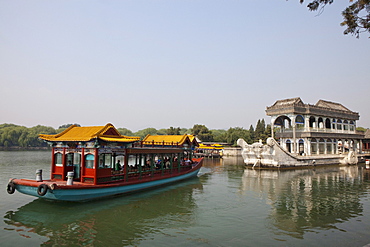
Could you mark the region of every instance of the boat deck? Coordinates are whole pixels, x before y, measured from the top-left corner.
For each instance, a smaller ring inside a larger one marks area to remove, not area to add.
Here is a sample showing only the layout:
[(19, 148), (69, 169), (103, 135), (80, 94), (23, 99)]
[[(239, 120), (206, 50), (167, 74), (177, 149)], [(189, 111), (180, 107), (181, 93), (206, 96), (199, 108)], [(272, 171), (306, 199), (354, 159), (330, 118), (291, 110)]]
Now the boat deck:
[(46, 184), (49, 188), (56, 189), (61, 188), (66, 189), (99, 188), (120, 186), (140, 183), (158, 180), (164, 179), (180, 175), (185, 174), (192, 171), (198, 167), (196, 166), (201, 166), (201, 162), (194, 163), (196, 164), (181, 167), (181, 170), (159, 170), (140, 172), (131, 172), (127, 174), (127, 176), (123, 173), (119, 173), (115, 180), (102, 182), (96, 184), (92, 183), (73, 181), (73, 185), (68, 185), (66, 180), (51, 179), (47, 180), (38, 181), (29, 179), (12, 179), (13, 182), (19, 185), (34, 187), (38, 187), (42, 184)]

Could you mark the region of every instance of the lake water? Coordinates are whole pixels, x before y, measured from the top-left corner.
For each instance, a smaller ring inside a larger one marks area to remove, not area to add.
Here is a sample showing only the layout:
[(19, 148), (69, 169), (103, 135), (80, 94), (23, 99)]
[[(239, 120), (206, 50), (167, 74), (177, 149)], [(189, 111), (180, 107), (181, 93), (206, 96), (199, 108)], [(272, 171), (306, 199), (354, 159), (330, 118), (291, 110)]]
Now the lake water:
[(50, 202), (21, 194), (16, 192), (12, 195), (7, 194), (6, 188), (9, 178), (35, 178), (36, 169), (43, 169), (43, 177), (48, 179), (50, 171), (49, 167), (51, 156), (49, 151), (9, 152), (2, 151), (0, 155), (0, 213), (0, 246), (187, 246), (362, 246), (370, 244), (370, 172), (361, 165), (348, 167), (334, 166), (325, 168), (290, 170), (254, 170), (244, 167), (241, 158), (208, 159), (201, 170), (199, 177), (172, 185), (132, 195), (85, 203), (62, 203)]

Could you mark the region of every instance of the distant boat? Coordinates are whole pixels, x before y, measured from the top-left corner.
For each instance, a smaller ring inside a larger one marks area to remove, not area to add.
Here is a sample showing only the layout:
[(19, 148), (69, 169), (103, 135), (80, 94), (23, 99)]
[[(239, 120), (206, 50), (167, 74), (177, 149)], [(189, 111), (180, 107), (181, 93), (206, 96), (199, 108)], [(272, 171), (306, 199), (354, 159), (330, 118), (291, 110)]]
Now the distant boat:
[(203, 162), (203, 158), (193, 158), (192, 150), (197, 143), (190, 140), (189, 136), (162, 136), (164, 141), (150, 141), (140, 142), (140, 138), (121, 135), (113, 125), (109, 124), (104, 126), (84, 127), (72, 126), (57, 135), (42, 135), (38, 137), (52, 145), (51, 180), (42, 180), (42, 170), (37, 170), (35, 180), (11, 178), (6, 188), (9, 194), (13, 194), (16, 190), (25, 194), (50, 200), (65, 201), (86, 201), (128, 193), (165, 185), (197, 176)]
[(204, 157), (217, 158), (221, 158), (223, 155), (223, 146), (220, 144), (205, 144), (201, 143), (198, 147), (196, 147), (194, 154), (197, 157)]

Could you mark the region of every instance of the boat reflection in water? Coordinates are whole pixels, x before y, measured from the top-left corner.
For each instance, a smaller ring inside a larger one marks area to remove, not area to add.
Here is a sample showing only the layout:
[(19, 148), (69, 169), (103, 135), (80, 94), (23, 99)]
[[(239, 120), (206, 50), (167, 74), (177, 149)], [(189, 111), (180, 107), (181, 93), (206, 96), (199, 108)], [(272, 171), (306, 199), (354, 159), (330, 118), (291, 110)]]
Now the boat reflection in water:
[(332, 166), (324, 168), (291, 170), (255, 170), (246, 168), (243, 175), (242, 184), (242, 191), (255, 191), (261, 196), (267, 196), (266, 200), (271, 206), (271, 211), (268, 217), (268, 226), (277, 236), (288, 235), (297, 238), (303, 238), (304, 234), (308, 232), (315, 232), (315, 229), (322, 231), (325, 230), (338, 229), (338, 223), (340, 223), (361, 215), (363, 211), (363, 204), (360, 198), (364, 198), (370, 186), (369, 179), (369, 171), (360, 166)]
[(202, 191), (202, 184), (198, 177), (180, 183), (137, 194), (86, 203), (52, 202), (38, 199), (21, 207), (16, 211), (9, 211), (4, 217), (5, 223), (9, 225), (8, 230), (16, 230), (22, 236), (28, 238), (34, 237), (34, 233), (47, 239), (42, 245), (86, 245), (93, 246), (103, 244), (108, 246), (139, 245), (141, 240), (149, 237), (147, 236), (169, 227), (176, 228), (176, 222), (181, 221), (183, 226), (185, 222), (191, 225), (194, 220), (193, 212), (196, 207), (192, 194)]

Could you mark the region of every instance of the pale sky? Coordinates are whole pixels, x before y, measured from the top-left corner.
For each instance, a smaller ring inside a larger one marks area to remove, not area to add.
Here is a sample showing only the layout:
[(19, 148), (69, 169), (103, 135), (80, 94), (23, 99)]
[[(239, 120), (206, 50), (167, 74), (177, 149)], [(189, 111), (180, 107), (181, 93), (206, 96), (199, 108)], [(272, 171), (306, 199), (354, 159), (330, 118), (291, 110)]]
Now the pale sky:
[(263, 117), (268, 124), (271, 118), (265, 115), (266, 106), (271, 106), (276, 100), (299, 97), (306, 103), (314, 104), (321, 99), (339, 103), (361, 115), (356, 125), (370, 129), (370, 43), (369, 34), (365, 33), (358, 39), (350, 35), (343, 35), (344, 28), (339, 25), (342, 20), (341, 12), (348, 4), (348, 0), (337, 0), (333, 5), (327, 6), (319, 17), (316, 12), (311, 12), (297, 0), (141, 0), (98, 1), (88, 0), (63, 1), (36, 0), (0, 0), (0, 123), (12, 123), (29, 127), (40, 125), (56, 127), (69, 123), (78, 123), (84, 126), (104, 125), (109, 123), (135, 131), (151, 127), (158, 129), (173, 127), (191, 128), (195, 124), (204, 124), (210, 129), (227, 129), (231, 127), (242, 127), (248, 129)]

